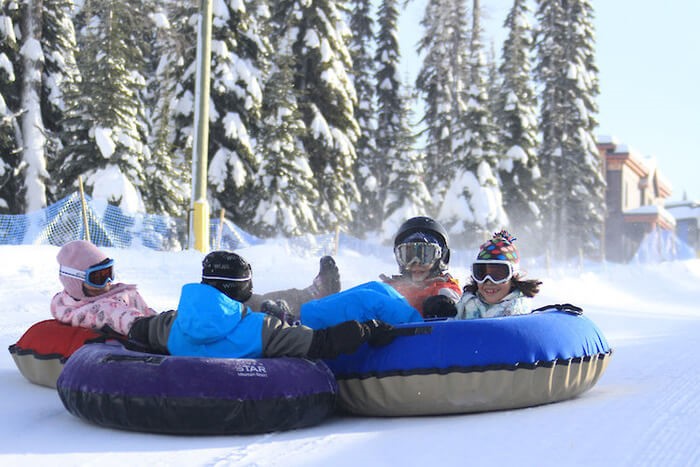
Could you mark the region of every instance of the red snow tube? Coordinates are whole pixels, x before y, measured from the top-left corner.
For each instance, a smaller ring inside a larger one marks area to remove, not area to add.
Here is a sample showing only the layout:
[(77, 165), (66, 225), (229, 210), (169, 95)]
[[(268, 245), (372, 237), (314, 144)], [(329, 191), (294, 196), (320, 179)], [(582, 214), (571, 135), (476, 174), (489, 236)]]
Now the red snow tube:
[(103, 334), (90, 329), (68, 325), (52, 319), (36, 323), (29, 328), (17, 342), (9, 347), (9, 351), (22, 375), (32, 383), (49, 387), (56, 388), (56, 383), (65, 363), (74, 352), (86, 343), (103, 342), (107, 339)]

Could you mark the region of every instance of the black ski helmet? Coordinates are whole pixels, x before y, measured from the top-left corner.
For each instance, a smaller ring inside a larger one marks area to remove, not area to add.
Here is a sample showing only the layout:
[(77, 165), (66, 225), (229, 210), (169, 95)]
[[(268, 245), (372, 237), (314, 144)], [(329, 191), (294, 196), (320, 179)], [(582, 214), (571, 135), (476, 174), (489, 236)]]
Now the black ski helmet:
[[(426, 216), (418, 216), (406, 220), (399, 228), (394, 239), (394, 247), (404, 242), (405, 239), (414, 233), (419, 232), (429, 233), (438, 239), (443, 250), (441, 260), (436, 263), (433, 269), (434, 275), (447, 271), (450, 257), (450, 253), (448, 241), (448, 235), (446, 230), (438, 221)], [(405, 272), (402, 267), (401, 273)]]
[(246, 302), (252, 296), (252, 269), (249, 263), (243, 258), (237, 254), (229, 251), (220, 250), (214, 251), (206, 255), (202, 262), (202, 283), (210, 285), (216, 288), (229, 297), (242, 303)]

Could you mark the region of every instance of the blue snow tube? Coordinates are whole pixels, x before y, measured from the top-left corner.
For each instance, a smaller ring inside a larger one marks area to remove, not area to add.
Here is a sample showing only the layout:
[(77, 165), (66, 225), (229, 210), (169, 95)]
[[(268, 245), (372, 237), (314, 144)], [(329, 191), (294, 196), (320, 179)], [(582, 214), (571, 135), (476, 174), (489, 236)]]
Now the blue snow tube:
[(135, 431), (178, 434), (249, 434), (294, 429), (318, 424), (335, 410), (338, 388), (332, 374), (324, 362), (295, 358), (234, 359), (166, 356), (131, 351), (115, 343), (84, 345), (70, 357), (57, 381), (59, 395), (68, 412), (80, 418), (102, 426)]
[(398, 332), (404, 334), (385, 347), (364, 346), (352, 355), (344, 355), (327, 362), (339, 383), (339, 403), (342, 408), (354, 414), (389, 416), (463, 413), (523, 407), (548, 403), (575, 397), (594, 386), (606, 368), (612, 351), (601, 332), (590, 319), (580, 314), (551, 309), (531, 314), (487, 319), (437, 321), (418, 324), (396, 325)]

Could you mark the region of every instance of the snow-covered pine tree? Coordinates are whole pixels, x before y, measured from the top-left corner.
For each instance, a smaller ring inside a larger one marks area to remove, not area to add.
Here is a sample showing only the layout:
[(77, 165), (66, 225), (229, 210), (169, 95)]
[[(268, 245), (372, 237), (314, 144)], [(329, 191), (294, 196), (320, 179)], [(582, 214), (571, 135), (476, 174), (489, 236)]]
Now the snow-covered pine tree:
[[(392, 169), (399, 170), (400, 174), (421, 169), (423, 167), (397, 167), (396, 162), (400, 161), (408, 163), (420, 156), (413, 153), (414, 148), (409, 145), (416, 142), (410, 135), (411, 131), (405, 119), (408, 115), (401, 94), (401, 82), (398, 70), (400, 58), (400, 52), (397, 37), (397, 29), (398, 13), (396, 0), (383, 0), (379, 10), (379, 29), (375, 59), (377, 66), (376, 84), (377, 106), (377, 128), (376, 137), (377, 151), (380, 156), (375, 167), (380, 186), (376, 218), (382, 223), (385, 217), (397, 209), (395, 196), (401, 191), (418, 190), (415, 196), (423, 201), (425, 186), (417, 187), (417, 183), (423, 184), (421, 180), (405, 179), (406, 187), (397, 186), (395, 174)], [(389, 191), (392, 190), (393, 199), (389, 199)], [(421, 210), (426, 207), (421, 205)]]
[(46, 167), (46, 157), (45, 153), (46, 137), (41, 108), (42, 80), (44, 73), (44, 56), (41, 45), (43, 33), (42, 25), (43, 21), (43, 10), (41, 2), (23, 2), (24, 13), (20, 26), (22, 37), (20, 51), (22, 62), (20, 74), (22, 82), (21, 95), (21, 104), (22, 114), (20, 122), (23, 143), (22, 148), (22, 155), (25, 192), (25, 210), (34, 211), (44, 208), (46, 204), (47, 181), (49, 177)]
[(544, 200), (544, 233), (549, 253), (563, 259), (583, 254), (599, 257), (605, 210), (605, 181), (593, 134), (596, 124), (597, 105), (595, 99), (599, 92), (594, 47), (593, 10), (588, 0), (538, 0), (537, 18), (539, 23), (539, 31), (536, 41), (537, 66), (536, 73), (541, 85), (540, 101), (542, 142), (539, 153), (546, 196)]
[(22, 156), (23, 143), (19, 120), (22, 114), (21, 103), (21, 71), (20, 39), (16, 36), (22, 16), (19, 2), (12, 0), (0, 0), (0, 182), (0, 213), (19, 214), (24, 212), (25, 204), (24, 196), (26, 189), (24, 183)]
[(374, 2), (370, 0), (350, 0), (349, 7), (351, 14), (349, 22), (352, 33), (349, 46), (352, 63), (352, 79), (357, 97), (354, 109), (354, 114), (359, 126), (360, 133), (355, 146), (357, 159), (354, 170), (355, 179), (360, 193), (360, 201), (352, 207), (353, 217), (350, 229), (356, 236), (363, 237), (368, 230), (376, 230), (381, 217), (379, 194), (380, 189), (378, 164), (381, 158), (377, 150), (375, 140), (376, 126), (375, 103), (375, 78), (376, 68), (373, 56), (375, 38), (374, 25), (371, 8)]
[(76, 94), (65, 96), (71, 106), (65, 110), (68, 114), (63, 150), (53, 173), (59, 197), (74, 192), (79, 176), (84, 175), (87, 193), (100, 196), (130, 209), (144, 209), (141, 191), (145, 175), (143, 162), (150, 156), (146, 141), (148, 131), (142, 94), (145, 84), (144, 70), (145, 64), (144, 51), (147, 46), (143, 39), (142, 31), (152, 28), (148, 0), (135, 0), (129, 3), (116, 0), (86, 0), (76, 19), (78, 25), (77, 38), (80, 49), (77, 59), (82, 81)]
[(421, 22), (424, 32), (418, 46), (418, 52), (423, 55), (423, 62), (416, 79), (416, 87), (423, 99), (425, 106), (425, 112), (421, 120), (425, 132), (426, 154), (426, 184), (432, 193), (434, 205), (440, 206), (446, 189), (454, 178), (454, 173), (451, 166), (455, 155), (455, 140), (459, 135), (459, 117), (465, 110), (464, 95), (467, 63), (466, 54), (468, 49), (465, 0), (428, 0), (425, 12)]
[[(147, 175), (142, 187), (146, 208), (149, 213), (164, 213), (185, 219), (190, 195), (190, 157), (185, 158), (176, 145), (175, 98), (181, 76), (184, 72), (184, 62), (182, 58), (185, 36), (178, 35), (177, 23), (191, 16), (193, 11), (192, 5), (183, 11), (184, 4), (178, 0), (163, 0), (152, 16), (154, 25), (149, 41), (153, 44), (147, 57), (148, 74), (146, 99), (150, 132), (148, 139), (148, 145), (151, 151), (151, 157), (144, 162), (144, 169)], [(175, 24), (171, 23), (170, 18), (175, 19)]]
[(497, 101), (497, 97), (499, 94), (502, 82), (501, 76), (499, 72), (499, 65), (494, 43), (492, 40), (485, 56), (485, 71), (485, 85), (489, 99), (487, 104), (490, 113), (495, 121), (495, 117), (498, 112)]
[[(263, 85), (270, 52), (270, 44), (266, 33), (261, 29), (268, 20), (270, 13), (265, 0), (225, 0), (213, 9), (209, 142), (209, 161), (208, 172), (209, 190), (213, 199), (212, 206), (225, 208), (236, 224), (245, 229), (251, 229), (260, 194), (255, 192), (255, 175), (260, 167), (260, 156), (254, 152), (255, 138), (260, 129)], [(194, 72), (190, 87), (188, 82), (187, 89), (194, 89)]]
[(486, 70), (481, 40), (480, 9), (479, 0), (473, 0), (473, 18), (468, 65), (469, 87), (465, 90), (466, 109), (460, 120), (460, 131), (455, 139), (455, 161), (449, 166), (456, 172), (456, 177), (449, 187), (448, 194), (441, 206), (438, 216), (446, 225), (452, 235), (460, 244), (474, 245), (482, 241), (486, 232), (507, 225), (508, 220), (504, 210), (499, 182), (496, 176), (496, 168), (502, 153), (496, 137), (497, 132), (489, 108), (485, 74)]
[(282, 26), (286, 39), (292, 46), (292, 54), (295, 59), (295, 92), (306, 130), (303, 139), (304, 149), (309, 158), (310, 166), (316, 178), (316, 185), (321, 199), (315, 216), (321, 231), (347, 226), (352, 217), (350, 206), (360, 200), (353, 172), (356, 160), (355, 145), (359, 132), (359, 126), (353, 114), (356, 98), (355, 90), (348, 75), (352, 66), (348, 47), (350, 31), (340, 14), (341, 3), (330, 0), (278, 0), (275, 16), (277, 24)]
[(505, 209), (510, 221), (511, 227), (519, 236), (532, 235), (541, 227), (541, 199), (542, 195), (541, 176), (537, 156), (537, 104), (532, 77), (532, 69), (531, 58), (533, 46), (533, 29), (528, 18), (530, 11), (526, 0), (515, 0), (503, 24), (508, 33), (503, 45), (501, 63), (499, 68), (500, 86), (494, 96), (495, 108), (494, 115), (499, 131), (499, 139), (506, 155), (499, 163), (499, 174)]
[[(176, 80), (172, 105), (172, 118), (174, 122), (171, 129), (174, 133), (174, 157), (191, 167), (187, 170), (191, 172), (192, 153), (193, 149), (196, 64), (197, 42), (190, 39), (197, 36), (198, 20), (198, 6), (191, 2), (182, 2), (178, 0), (172, 0), (168, 6), (168, 17), (173, 33), (172, 38), (178, 44), (169, 51), (167, 61), (173, 68), (173, 78)], [(186, 203), (190, 202), (192, 186), (188, 186), (185, 190)]]
[(417, 137), (410, 125), (414, 116), (413, 111), (414, 100), (408, 95), (399, 95), (400, 109), (400, 115), (398, 120), (402, 125), (396, 129), (394, 156), (386, 160), (388, 177), (384, 208), (385, 216), (382, 226), (381, 237), (385, 240), (391, 240), (401, 224), (411, 217), (426, 215), (431, 209), (431, 195), (424, 182), (425, 170), (425, 153), (417, 151)]
[(263, 102), (263, 117), (264, 131), (258, 142), (258, 151), (261, 156), (262, 162), (260, 170), (256, 177), (258, 185), (256, 191), (260, 198), (253, 222), (252, 233), (266, 237), (281, 235), (289, 237), (317, 232), (314, 208), (318, 198), (314, 183), (314, 178), (301, 142), (305, 129), (293, 90), (294, 70), (294, 61), (287, 44), (278, 44), (273, 69), (266, 83)]
[[(28, 186), (34, 185), (34, 193), (28, 193), (27, 210), (43, 207), (44, 203), (55, 201), (53, 182), (47, 174), (40, 175), (42, 169), (45, 173), (48, 162), (59, 159), (62, 146), (61, 137), (67, 104), (65, 96), (76, 91), (80, 76), (76, 60), (77, 46), (75, 32), (71, 15), (74, 3), (69, 0), (45, 0), (38, 3), (42, 6), (41, 17), (41, 37), (39, 38), (43, 55), (43, 72), (40, 90), (40, 103), (42, 114), (44, 147), (41, 152), (36, 148), (34, 158), (43, 157), (43, 161), (36, 160), (40, 168), (33, 183), (28, 180)], [(47, 176), (46, 183), (41, 180)]]
[(43, 2), (2, 2), (2, 46), (4, 77), (0, 79), (8, 89), (15, 87), (4, 99), (2, 131), (7, 130), (0, 138), (14, 148), (3, 152), (5, 161), (0, 172), (7, 176), (12, 176), (15, 180), (0, 181), (0, 186), (7, 188), (14, 200), (7, 203), (14, 205), (17, 212), (33, 211), (46, 207), (49, 179), (46, 164), (47, 159), (55, 156), (60, 145), (55, 135), (62, 117), (63, 89), (71, 83), (77, 75), (73, 54), (75, 47), (73, 28), (68, 16), (69, 4), (62, 0), (47, 0)]

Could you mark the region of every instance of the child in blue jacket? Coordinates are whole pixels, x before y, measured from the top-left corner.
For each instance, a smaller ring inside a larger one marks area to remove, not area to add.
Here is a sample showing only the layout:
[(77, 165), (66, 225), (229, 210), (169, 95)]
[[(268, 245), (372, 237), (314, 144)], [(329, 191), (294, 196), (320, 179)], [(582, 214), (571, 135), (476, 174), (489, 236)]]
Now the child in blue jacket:
[(139, 319), (133, 325), (129, 334), (130, 339), (142, 345), (150, 352), (184, 356), (235, 358), (255, 358), (280, 356), (331, 359), (342, 353), (352, 353), (365, 342), (375, 345), (387, 344), (393, 340), (392, 327), (385, 322), (373, 319), (362, 322), (352, 319), (321, 329), (315, 329), (302, 325), (292, 326), (269, 314), (252, 311), (244, 305), (252, 293), (252, 269), (245, 259), (230, 251), (215, 251), (204, 257), (201, 283), (188, 284), (183, 287), (177, 310), (168, 311), (153, 317)]

